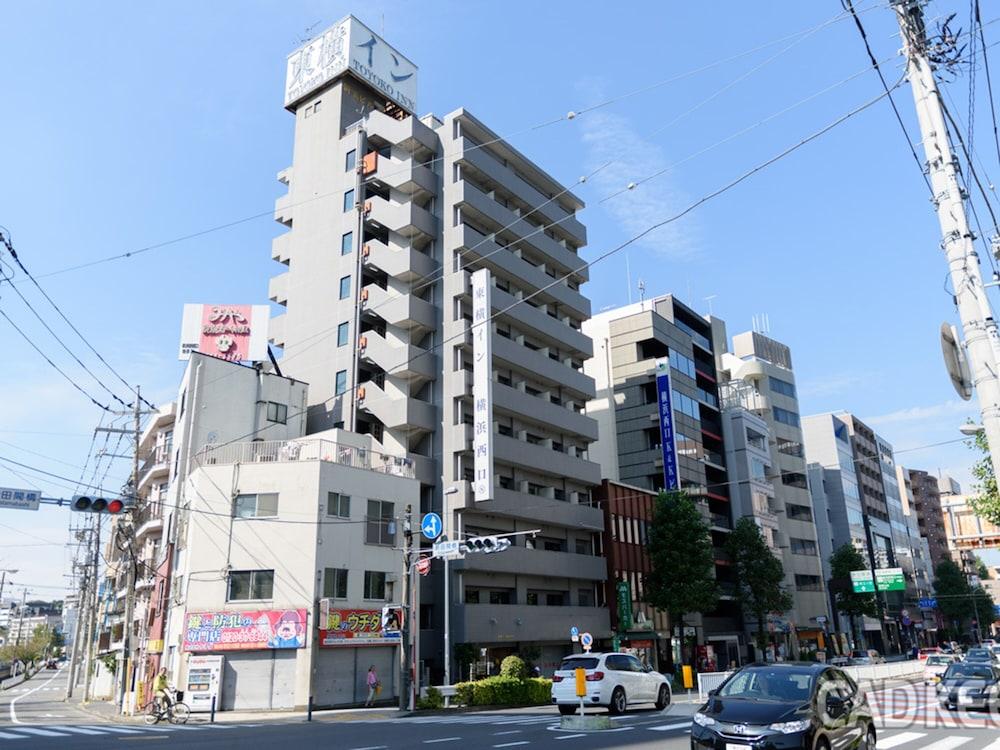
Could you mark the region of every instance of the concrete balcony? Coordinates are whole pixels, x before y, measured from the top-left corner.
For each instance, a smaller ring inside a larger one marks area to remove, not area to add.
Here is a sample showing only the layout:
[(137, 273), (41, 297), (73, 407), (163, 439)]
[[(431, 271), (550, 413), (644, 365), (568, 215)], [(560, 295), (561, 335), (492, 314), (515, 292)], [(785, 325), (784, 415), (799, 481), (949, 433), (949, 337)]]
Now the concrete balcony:
[(365, 345), (359, 350), (361, 359), (373, 363), (390, 375), (408, 378), (433, 379), (437, 371), (437, 354), (413, 345), (395, 345), (374, 330), (370, 330), (361, 334), (359, 342), (363, 341)]
[(289, 281), (289, 272), (285, 272), (276, 276), (270, 277), (268, 288), (268, 296), (271, 301), (282, 306), (287, 306), (288, 297), (288, 293), (287, 289)]
[(372, 111), (367, 116), (367, 131), (369, 135), (376, 135), (411, 152), (422, 147), (431, 151), (437, 151), (438, 140), (434, 131), (418, 119), (412, 116), (399, 120), (377, 111)]
[[(587, 360), (593, 356), (593, 345), (589, 337), (539, 309), (526, 302), (522, 302), (511, 309), (505, 314), (525, 328), (532, 329), (543, 337), (551, 341), (553, 345), (558, 346), (563, 357), (571, 355)], [(505, 310), (516, 302), (515, 296), (495, 287), (492, 291), (492, 307), (496, 310)]]
[(437, 192), (437, 177), (429, 167), (415, 163), (413, 159), (401, 160), (391, 158), (387, 159), (380, 157), (373, 177), (383, 183), (399, 190), (409, 195), (413, 195), (418, 193), (432, 195)]
[(577, 529), (593, 531), (602, 531), (604, 527), (603, 511), (599, 508), (575, 503), (566, 502), (540, 496), (528, 496), (518, 492), (495, 486), (493, 494), (494, 500), (477, 502), (471, 499), (471, 492), (466, 507), (473, 507), (480, 512), (549, 524), (555, 523)]
[[(467, 225), (463, 224), (453, 230), (446, 231), (446, 241), (453, 236), (462, 249), (464, 266), (474, 261), (488, 256), (484, 263), (505, 271), (521, 281), (529, 288), (539, 288), (550, 285), (554, 279), (541, 270), (517, 256), (512, 250), (500, 247), (490, 238)], [(545, 295), (554, 299), (562, 307), (568, 308), (585, 319), (591, 316), (591, 302), (578, 291), (574, 291), (564, 284), (558, 284), (546, 289)], [(457, 232), (457, 236), (450, 233)]]
[(410, 329), (431, 329), (436, 327), (436, 311), (433, 305), (411, 294), (404, 294), (382, 288), (375, 284), (369, 284), (363, 288), (362, 313), (369, 313), (382, 319), (388, 323)]
[(604, 581), (607, 577), (607, 560), (603, 557), (565, 552), (557, 552), (519, 547), (510, 548), (500, 553), (490, 554), (468, 554), (461, 564), (465, 569), (495, 573), (505, 573), (521, 575), (530, 575), (598, 581)]
[(290, 262), (290, 233), (285, 233), (276, 237), (272, 241), (272, 259), (287, 266)]
[(562, 233), (570, 234), (580, 246), (586, 243), (586, 229), (574, 214), (566, 211), (557, 200), (550, 199), (530, 184), (494, 159), (482, 149), (473, 147), (467, 140), (462, 139), (463, 151), (457, 161), (469, 164), (502, 187), (524, 199), (527, 204), (537, 208), (532, 215), (547, 225), (554, 223)]
[(595, 387), (593, 379), (581, 372), (553, 360), (540, 352), (534, 351), (512, 340), (493, 333), (493, 352), (494, 358), (517, 370), (530, 372), (533, 377), (548, 383), (555, 387), (561, 386), (563, 397), (573, 396), (584, 402), (593, 398), (595, 394)]
[(285, 327), (286, 315), (282, 314), (272, 316), (269, 325), (269, 342), (277, 346), (284, 348), (285, 344)]
[(148, 489), (151, 483), (155, 480), (164, 480), (168, 477), (170, 465), (169, 466), (170, 456), (169, 452), (164, 446), (160, 446), (154, 449), (140, 468), (139, 475), (140, 478), (137, 491), (140, 496)]
[(436, 236), (437, 226), (437, 219), (428, 211), (409, 201), (402, 204), (393, 203), (376, 196), (372, 196), (365, 199), (365, 220), (379, 225), (409, 238), (422, 234), (428, 238), (432, 239)]
[(370, 240), (363, 245), (362, 252), (363, 263), (381, 270), (391, 277), (408, 282), (429, 277), (437, 273), (439, 266), (430, 256), (411, 248), (391, 247), (374, 240)]
[[(436, 406), (428, 403), (403, 396), (392, 396), (372, 381), (360, 384), (358, 392), (359, 407), (379, 419), (386, 427), (395, 428), (407, 426), (428, 431), (434, 430), (438, 423)], [(360, 398), (362, 387), (364, 391), (364, 399)]]
[(137, 542), (148, 537), (161, 535), (163, 528), (163, 519), (159, 517), (153, 517), (144, 521), (135, 531), (135, 539)]
[(566, 640), (569, 625), (575, 625), (583, 632), (589, 632), (596, 638), (607, 638), (611, 636), (609, 614), (607, 608), (589, 607), (469, 604), (459, 606), (459, 617), (464, 623), (464, 632), (468, 641), (481, 644), (490, 643), (505, 643), (521, 641), (559, 641)]
[(487, 219), (490, 223), (509, 228), (509, 231), (523, 238), (519, 244), (532, 246), (543, 256), (547, 256), (561, 268), (572, 270), (577, 281), (583, 283), (589, 279), (588, 268), (581, 268), (585, 262), (577, 255), (546, 235), (538, 228), (515, 215), (513, 211), (501, 205), (477, 188), (465, 181), (458, 186), (459, 190), (455, 203), (466, 206)]
[(274, 220), (286, 226), (291, 226), (293, 221), (292, 208), (292, 199), (290, 194), (286, 194), (275, 200), (275, 205)]
[(495, 382), (493, 388), (495, 408), (509, 411), (548, 425), (560, 432), (584, 437), (592, 442), (598, 439), (597, 421), (583, 414), (579, 414), (567, 408), (508, 386)]
[(553, 450), (544, 448), (506, 436), (497, 434), (494, 438), (495, 454), (497, 459), (504, 462), (533, 469), (541, 474), (565, 477), (573, 477), (584, 483), (600, 484), (601, 474), (600, 466), (596, 463)]

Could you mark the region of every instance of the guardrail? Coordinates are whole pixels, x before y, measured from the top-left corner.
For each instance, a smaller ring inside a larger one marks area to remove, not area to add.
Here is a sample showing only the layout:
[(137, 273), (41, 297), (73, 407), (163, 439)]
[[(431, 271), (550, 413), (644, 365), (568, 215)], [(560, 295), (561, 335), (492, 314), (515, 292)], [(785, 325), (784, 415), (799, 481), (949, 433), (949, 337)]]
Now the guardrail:
[(304, 461), (324, 461), (372, 471), (410, 478), (414, 477), (413, 461), (409, 458), (332, 442), (328, 440), (303, 438), (283, 441), (259, 441), (205, 446), (196, 456), (197, 463), (202, 466), (221, 464)]

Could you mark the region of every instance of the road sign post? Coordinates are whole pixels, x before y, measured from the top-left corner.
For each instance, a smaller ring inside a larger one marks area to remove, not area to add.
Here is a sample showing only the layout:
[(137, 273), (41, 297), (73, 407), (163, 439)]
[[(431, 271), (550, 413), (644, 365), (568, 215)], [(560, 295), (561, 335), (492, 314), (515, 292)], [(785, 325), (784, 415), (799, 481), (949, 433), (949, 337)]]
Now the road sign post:
[(585, 652), (590, 652), (593, 644), (593, 636), (589, 632), (585, 632), (580, 634), (580, 642)]
[(421, 520), (421, 531), (424, 537), (432, 541), (437, 539), (441, 534), (443, 530), (443, 523), (441, 517), (436, 513), (426, 513)]

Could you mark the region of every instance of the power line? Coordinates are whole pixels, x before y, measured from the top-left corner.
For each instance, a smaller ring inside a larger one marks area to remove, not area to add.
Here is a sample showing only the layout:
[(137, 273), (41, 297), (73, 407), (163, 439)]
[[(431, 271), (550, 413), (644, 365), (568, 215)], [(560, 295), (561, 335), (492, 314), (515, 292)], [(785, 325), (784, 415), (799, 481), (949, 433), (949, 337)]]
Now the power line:
[(866, 51), (873, 68), (877, 74), (889, 101), (912, 156), (920, 171), (929, 193), (933, 198), (934, 192), (924, 168), (923, 163), (918, 156), (912, 140), (898, 108), (891, 95), (888, 84), (882, 72), (881, 67), (871, 48), (866, 31), (857, 13), (854, 8), (852, 0), (840, 0), (843, 6), (851, 15), (863, 41)]
[(975, 5), (975, 17), (978, 28), (985, 70), (993, 130), (994, 141), (996, 149), (998, 161), (998, 165), (1000, 165), (1000, 135), (998, 135), (998, 130), (996, 113), (992, 89), (990, 67), (987, 53), (988, 45), (986, 44), (978, 0), (973, 0)]
[(96, 349), (63, 312), (61, 309), (45, 291), (34, 277), (23, 264), (13, 246), (9, 230), (4, 237), (4, 232), (0, 230), (0, 240), (6, 247), (9, 253), (22, 271), (66, 323), (100, 361), (134, 394), (147, 406), (152, 409), (157, 408), (139, 395), (138, 391), (125, 380)]

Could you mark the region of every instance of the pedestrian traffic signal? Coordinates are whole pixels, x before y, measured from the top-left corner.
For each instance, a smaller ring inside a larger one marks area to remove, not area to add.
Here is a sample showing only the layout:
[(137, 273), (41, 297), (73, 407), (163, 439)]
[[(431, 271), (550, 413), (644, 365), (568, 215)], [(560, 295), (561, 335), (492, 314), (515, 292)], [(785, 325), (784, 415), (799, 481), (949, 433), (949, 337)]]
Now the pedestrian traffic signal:
[(72, 509), (75, 511), (97, 513), (106, 513), (114, 515), (121, 513), (125, 506), (123, 501), (117, 498), (111, 499), (100, 497), (85, 495), (75, 495), (72, 499)]
[(510, 539), (493, 536), (486, 536), (484, 537), (474, 537), (466, 540), (465, 545), (468, 552), (477, 553), (494, 553), (504, 551), (512, 545)]

